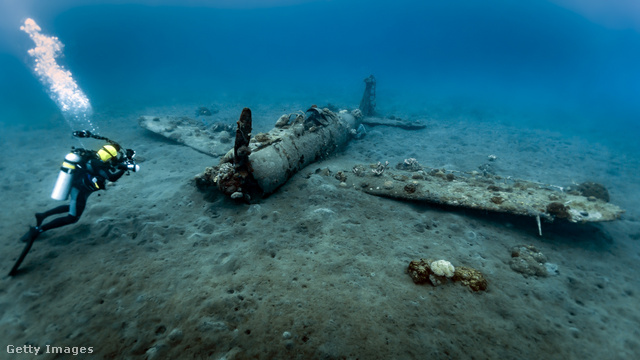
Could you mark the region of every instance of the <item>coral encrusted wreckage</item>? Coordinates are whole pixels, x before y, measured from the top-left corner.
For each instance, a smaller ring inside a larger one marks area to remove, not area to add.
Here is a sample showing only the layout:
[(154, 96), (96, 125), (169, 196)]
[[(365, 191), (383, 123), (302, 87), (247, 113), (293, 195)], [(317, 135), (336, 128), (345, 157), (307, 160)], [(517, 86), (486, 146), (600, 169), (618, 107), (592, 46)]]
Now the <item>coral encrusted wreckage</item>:
[(443, 260), (420, 259), (411, 261), (407, 270), (415, 284), (430, 284), (434, 286), (439, 286), (451, 282), (458, 282), (465, 286), (469, 287), (474, 292), (487, 290), (488, 284), (482, 273), (475, 269), (469, 267), (461, 266), (454, 267), (449, 261)]
[[(395, 166), (395, 170), (379, 162), (375, 164), (354, 166), (351, 171), (354, 175), (345, 182), (350, 186), (372, 195), (408, 201), (421, 201), (437, 204), (534, 217), (538, 220), (540, 233), (540, 219), (547, 221), (561, 220), (576, 223), (600, 222), (617, 220), (624, 212), (621, 208), (602, 199), (606, 190), (590, 184), (589, 189), (597, 188), (601, 197), (597, 198), (589, 193), (588, 197), (576, 191), (565, 191), (562, 187), (477, 172), (465, 172), (423, 167), (414, 159), (407, 159)], [(369, 167), (372, 171), (361, 171)]]
[(223, 193), (233, 198), (251, 202), (274, 192), (296, 173), (309, 164), (330, 155), (343, 148), (350, 139), (351, 130), (357, 128), (360, 119), (345, 109), (336, 114), (327, 108), (320, 108), (313, 105), (305, 113), (299, 112), (281, 116), (276, 122), (275, 127), (270, 131), (251, 136), (250, 110), (246, 107), (241, 116), (236, 134), (236, 145), (221, 160), (219, 165), (207, 168), (204, 172), (196, 176), (196, 184), (202, 189), (216, 187)]

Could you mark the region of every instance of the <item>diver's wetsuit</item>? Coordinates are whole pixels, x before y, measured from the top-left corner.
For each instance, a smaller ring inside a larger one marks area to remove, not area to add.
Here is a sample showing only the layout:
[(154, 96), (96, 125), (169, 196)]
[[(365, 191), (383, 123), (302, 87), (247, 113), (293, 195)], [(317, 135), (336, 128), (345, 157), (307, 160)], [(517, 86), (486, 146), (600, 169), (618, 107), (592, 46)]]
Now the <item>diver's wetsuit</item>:
[[(112, 182), (116, 181), (126, 172), (126, 166), (121, 163), (104, 163), (97, 157), (93, 157), (88, 160), (77, 165), (78, 170), (73, 179), (70, 192), (70, 204), (59, 206), (42, 213), (36, 213), (37, 227), (39, 233), (52, 229), (71, 224), (77, 222), (81, 216), (86, 206), (87, 199), (91, 193), (105, 188), (106, 179)], [(67, 216), (57, 218), (41, 226), (44, 219), (52, 215), (65, 213), (68, 212)]]

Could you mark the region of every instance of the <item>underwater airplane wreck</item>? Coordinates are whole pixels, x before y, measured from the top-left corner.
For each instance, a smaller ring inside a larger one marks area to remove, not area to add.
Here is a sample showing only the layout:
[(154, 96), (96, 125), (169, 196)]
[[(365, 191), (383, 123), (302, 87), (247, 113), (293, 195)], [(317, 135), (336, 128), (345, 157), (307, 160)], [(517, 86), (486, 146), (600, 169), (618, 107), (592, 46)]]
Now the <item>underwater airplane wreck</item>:
[[(232, 198), (249, 204), (274, 192), (296, 173), (310, 164), (342, 150), (350, 139), (361, 137), (364, 130), (361, 124), (372, 126), (396, 126), (408, 130), (424, 128), (426, 124), (387, 117), (379, 117), (376, 113), (375, 78), (371, 76), (364, 80), (366, 87), (358, 109), (334, 111), (313, 105), (306, 111), (283, 115), (276, 122), (272, 130), (252, 136), (251, 109), (243, 109), (235, 131), (233, 148), (229, 149), (233, 134), (228, 127), (217, 125), (208, 127), (199, 121), (184, 117), (166, 117), (142, 116), (139, 121), (141, 126), (155, 133), (221, 159), (218, 165), (209, 167), (195, 177), (197, 187), (207, 190), (215, 189)], [(583, 183), (568, 188), (475, 171), (464, 172), (424, 167), (415, 159), (406, 159), (392, 168), (388, 163), (364, 164), (337, 172), (333, 177), (344, 186), (360, 190), (367, 194), (407, 201), (420, 202), (532, 217), (536, 219), (540, 236), (542, 233), (541, 221), (565, 221), (576, 223), (611, 221), (618, 219), (625, 211), (608, 201), (608, 192), (601, 184)]]

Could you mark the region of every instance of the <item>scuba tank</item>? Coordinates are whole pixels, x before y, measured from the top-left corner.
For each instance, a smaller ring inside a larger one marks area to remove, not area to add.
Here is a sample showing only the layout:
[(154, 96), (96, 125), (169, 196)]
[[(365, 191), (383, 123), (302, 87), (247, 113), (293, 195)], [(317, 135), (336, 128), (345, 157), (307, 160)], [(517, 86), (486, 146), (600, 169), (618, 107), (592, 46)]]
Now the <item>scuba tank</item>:
[[(78, 164), (86, 153), (86, 149), (76, 149), (72, 146), (72, 151), (66, 155), (61, 167), (58, 177), (51, 195), (51, 198), (55, 200), (65, 200), (68, 198), (74, 174), (76, 171)], [(80, 131), (73, 131), (73, 137), (83, 138), (98, 137), (85, 130)]]
[(78, 163), (82, 159), (79, 155), (73, 152), (66, 155), (61, 167), (59, 174), (52, 193), (51, 198), (55, 200), (65, 200), (68, 198), (73, 177), (75, 171)]

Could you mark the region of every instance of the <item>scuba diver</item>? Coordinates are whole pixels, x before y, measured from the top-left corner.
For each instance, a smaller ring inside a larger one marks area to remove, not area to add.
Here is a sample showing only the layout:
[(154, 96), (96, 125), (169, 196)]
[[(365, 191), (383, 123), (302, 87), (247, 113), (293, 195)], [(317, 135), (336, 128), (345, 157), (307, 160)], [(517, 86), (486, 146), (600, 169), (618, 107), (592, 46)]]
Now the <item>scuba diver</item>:
[[(51, 196), (54, 200), (65, 200), (70, 197), (70, 205), (62, 205), (41, 213), (35, 213), (36, 225), (30, 229), (20, 240), (27, 243), (20, 257), (9, 274), (11, 276), (15, 275), (20, 264), (30, 249), (35, 239), (39, 237), (43, 232), (56, 228), (75, 223), (79, 220), (86, 206), (87, 199), (93, 192), (105, 189), (106, 181), (114, 182), (130, 171), (137, 172), (141, 168), (134, 162), (135, 152), (131, 149), (124, 149), (117, 143), (107, 138), (83, 130), (74, 132), (74, 136), (80, 138), (91, 138), (107, 142), (97, 151), (88, 150), (81, 148), (72, 148), (71, 152), (66, 155)], [(66, 216), (58, 217), (43, 224), (44, 220), (50, 216), (67, 213)]]

